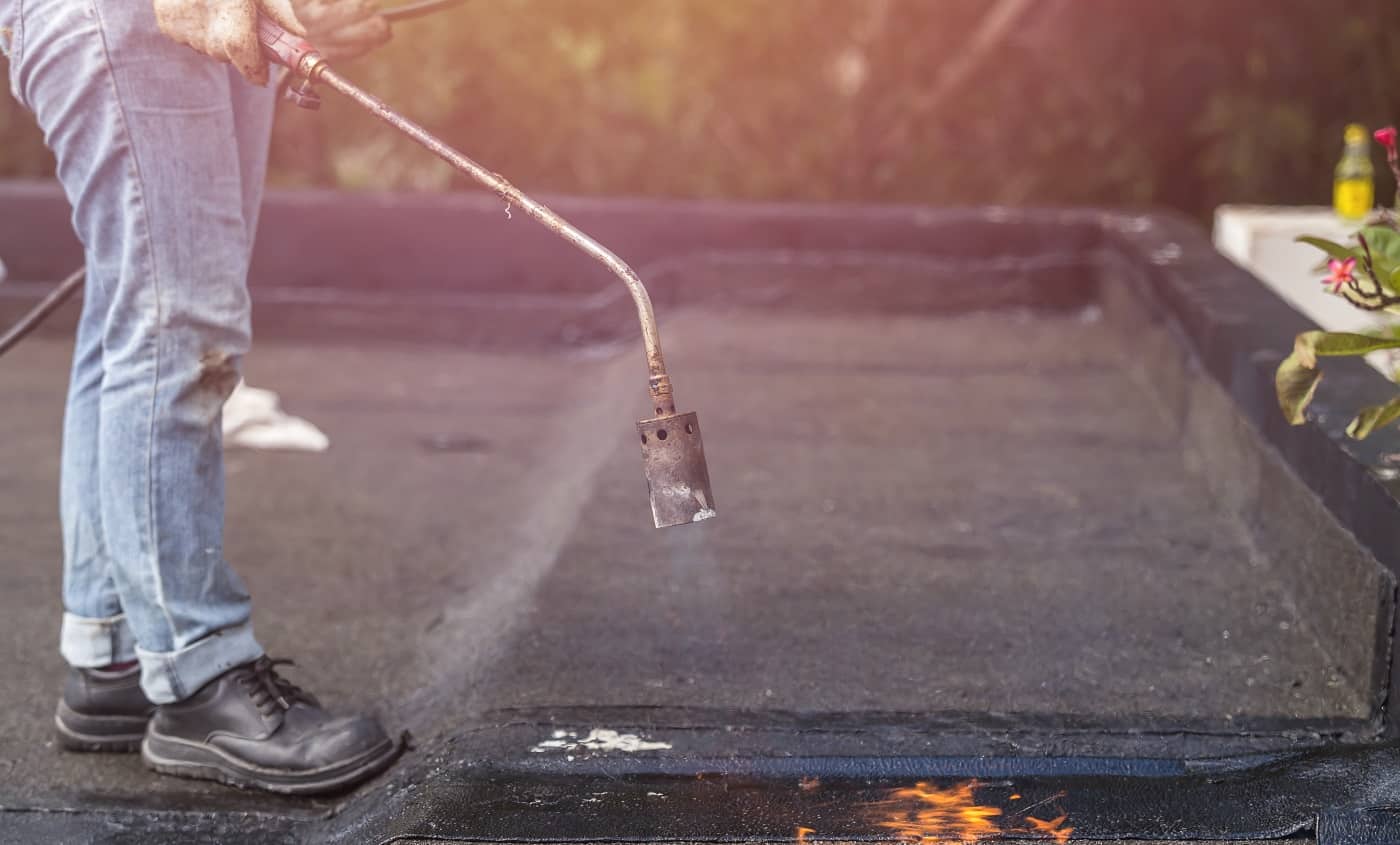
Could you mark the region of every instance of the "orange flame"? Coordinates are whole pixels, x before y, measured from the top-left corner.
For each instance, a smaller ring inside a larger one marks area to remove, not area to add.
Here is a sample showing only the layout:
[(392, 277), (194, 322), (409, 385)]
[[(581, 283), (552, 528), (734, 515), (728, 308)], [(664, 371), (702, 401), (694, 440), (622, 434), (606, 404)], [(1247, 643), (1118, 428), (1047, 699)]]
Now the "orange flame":
[(1074, 828), (1064, 826), (1068, 816), (1063, 814), (1051, 820), (1044, 820), (1028, 816), (1025, 820), (1030, 826), (1028, 831), (1044, 835), (1054, 839), (1058, 845), (1065, 845)]
[[(1051, 819), (1041, 819), (1028, 813), (1064, 797), (1064, 793), (1053, 794), (1007, 816), (1000, 807), (978, 803), (975, 793), (983, 785), (974, 780), (944, 788), (921, 781), (913, 787), (891, 790), (887, 799), (867, 805), (876, 812), (875, 823), (880, 827), (895, 831), (899, 839), (912, 845), (967, 845), (1006, 834), (1018, 834), (1052, 840), (1058, 845), (1066, 845), (1075, 829), (1066, 825), (1068, 815), (1063, 814)], [(796, 827), (796, 845), (808, 845), (808, 837), (816, 830), (806, 827)], [(1013, 792), (1008, 800), (1021, 801), (1021, 794)]]
[(1003, 814), (1001, 808), (978, 804), (973, 794), (979, 784), (974, 780), (945, 789), (926, 783), (918, 783), (915, 787), (895, 790), (884, 804), (890, 815), (878, 825), (894, 831), (904, 840), (921, 845), (952, 842), (971, 843), (999, 834), (1001, 828), (995, 820)]

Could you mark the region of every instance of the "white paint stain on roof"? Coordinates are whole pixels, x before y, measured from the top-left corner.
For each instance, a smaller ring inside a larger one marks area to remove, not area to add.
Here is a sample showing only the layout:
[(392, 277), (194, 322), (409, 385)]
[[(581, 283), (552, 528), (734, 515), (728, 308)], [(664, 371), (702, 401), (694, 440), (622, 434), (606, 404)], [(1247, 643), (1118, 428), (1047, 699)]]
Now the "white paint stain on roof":
[(543, 753), (549, 751), (571, 751), (578, 750), (617, 751), (629, 753), (654, 750), (668, 750), (673, 747), (669, 743), (646, 740), (634, 734), (628, 734), (608, 729), (594, 728), (580, 740), (578, 732), (558, 730), (554, 732), (551, 739), (543, 741), (530, 749), (531, 753)]

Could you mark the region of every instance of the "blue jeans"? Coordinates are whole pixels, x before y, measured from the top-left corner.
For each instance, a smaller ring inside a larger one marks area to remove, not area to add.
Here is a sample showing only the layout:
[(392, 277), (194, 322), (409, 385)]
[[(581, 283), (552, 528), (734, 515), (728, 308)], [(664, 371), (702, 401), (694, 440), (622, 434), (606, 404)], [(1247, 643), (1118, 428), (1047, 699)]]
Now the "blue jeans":
[(0, 0), (0, 44), (10, 55), (10, 82), (15, 96), (34, 113), (58, 162), (58, 175), (73, 209), (73, 225), (85, 249), (87, 278), (64, 424), (60, 507), (64, 542), (63, 615), (60, 650), (70, 665), (87, 668), (139, 658), (144, 691), (157, 704), (184, 699), (217, 675), (264, 653), (252, 634), (248, 591), (223, 557), (224, 481), (221, 435), (221, 406), (237, 382), (251, 336), (246, 274), (257, 218), (272, 117), (273, 91), (248, 85), (234, 71), (165, 38), (156, 28), (150, 0)]

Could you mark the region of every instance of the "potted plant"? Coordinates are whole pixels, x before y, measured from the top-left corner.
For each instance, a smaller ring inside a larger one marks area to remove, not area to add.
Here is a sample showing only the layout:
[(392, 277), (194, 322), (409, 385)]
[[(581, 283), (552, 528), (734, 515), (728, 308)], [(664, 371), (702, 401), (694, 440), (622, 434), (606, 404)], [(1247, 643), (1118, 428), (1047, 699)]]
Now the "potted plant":
[[(1297, 239), (1326, 253), (1326, 277), (1321, 281), (1329, 293), (1343, 297), (1354, 306), (1368, 311), (1400, 314), (1400, 224), (1392, 210), (1383, 209), (1356, 232), (1351, 243), (1344, 244), (1305, 235)], [(1281, 410), (1294, 426), (1305, 422), (1304, 414), (1322, 377), (1317, 360), (1322, 357), (1363, 356), (1381, 350), (1400, 349), (1400, 335), (1380, 333), (1372, 334), (1315, 330), (1301, 333), (1295, 339), (1293, 351), (1279, 366), (1274, 380)], [(1363, 439), (1376, 429), (1400, 418), (1400, 395), (1384, 404), (1361, 409), (1347, 427), (1348, 436)], [(1400, 205), (1400, 158), (1397, 154), (1397, 129), (1388, 126), (1373, 135), (1386, 151), (1387, 161), (1397, 183), (1396, 205)]]

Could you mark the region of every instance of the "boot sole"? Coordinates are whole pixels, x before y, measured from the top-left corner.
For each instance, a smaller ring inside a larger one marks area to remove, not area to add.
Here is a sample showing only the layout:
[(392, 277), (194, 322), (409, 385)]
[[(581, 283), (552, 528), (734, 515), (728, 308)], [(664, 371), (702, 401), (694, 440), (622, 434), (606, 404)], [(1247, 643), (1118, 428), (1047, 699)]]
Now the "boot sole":
[(97, 716), (78, 713), (60, 700), (54, 718), (56, 739), (61, 747), (69, 751), (90, 752), (113, 752), (126, 753), (138, 751), (146, 731), (147, 717), (117, 716)]
[(391, 739), (345, 762), (315, 770), (293, 771), (261, 767), (242, 762), (207, 744), (156, 734), (148, 731), (140, 746), (143, 761), (148, 768), (160, 773), (180, 777), (214, 781), (237, 787), (294, 795), (316, 795), (340, 792), (387, 769), (402, 751), (402, 744)]

